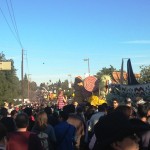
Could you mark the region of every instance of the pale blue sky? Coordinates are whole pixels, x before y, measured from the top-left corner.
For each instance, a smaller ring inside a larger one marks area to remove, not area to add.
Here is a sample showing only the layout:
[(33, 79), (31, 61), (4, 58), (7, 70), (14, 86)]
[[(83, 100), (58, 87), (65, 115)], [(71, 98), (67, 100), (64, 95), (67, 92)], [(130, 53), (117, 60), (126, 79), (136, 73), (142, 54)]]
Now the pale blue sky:
[[(121, 67), (121, 58), (131, 58), (133, 70), (136, 74), (139, 70), (139, 66), (144, 65), (150, 65), (150, 0), (41, 0), (0, 0), (0, 7), (8, 21), (13, 31), (14, 31), (7, 6), (7, 2), (10, 6), (10, 2), (12, 2), (14, 13), (20, 37), (24, 50), (24, 72), (31, 75), (31, 79), (39, 84), (43, 82), (48, 82), (50, 79), (53, 83), (59, 80), (63, 81), (69, 78), (68, 74), (72, 74), (72, 81), (74, 77), (79, 75), (83, 77), (88, 71), (88, 67), (87, 62), (83, 61), (84, 58), (89, 58), (90, 62), (90, 69), (92, 75), (96, 74), (101, 68), (112, 66), (118, 69)], [(1, 12), (0, 13), (0, 52), (3, 52), (7, 58), (11, 58), (14, 60), (17, 71), (17, 76), (21, 79), (21, 47), (10, 30)]]

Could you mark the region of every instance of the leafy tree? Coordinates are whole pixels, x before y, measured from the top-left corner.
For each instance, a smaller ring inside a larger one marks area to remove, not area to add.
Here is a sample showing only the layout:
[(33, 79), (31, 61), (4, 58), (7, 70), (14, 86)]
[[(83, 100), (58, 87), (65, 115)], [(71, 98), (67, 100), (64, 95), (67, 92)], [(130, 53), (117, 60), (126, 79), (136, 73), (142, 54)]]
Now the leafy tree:
[(110, 64), (110, 68), (105, 68), (107, 67), (102, 68), (102, 70), (101, 70), (98, 72), (97, 72), (96, 76), (99, 80), (101, 76), (106, 75), (110, 75), (111, 79), (112, 77), (112, 72), (117, 70), (115, 69), (117, 68), (115, 68), (111, 65)]
[(150, 82), (150, 64), (149, 66), (145, 66), (144, 65), (140, 66), (141, 71), (140, 72), (141, 78), (139, 79), (140, 83), (146, 83)]
[(0, 84), (1, 82), (0, 87), (0, 103), (3, 104), (5, 100), (6, 101), (10, 102), (13, 101), (14, 98), (18, 97), (19, 93), (20, 84), (19, 81), (18, 77), (16, 75), (16, 69), (14, 67), (14, 61), (11, 59), (8, 60), (6, 59), (4, 54), (2, 53), (0, 53), (0, 61), (5, 62), (11, 62), (11, 70), (1, 70), (0, 73)]

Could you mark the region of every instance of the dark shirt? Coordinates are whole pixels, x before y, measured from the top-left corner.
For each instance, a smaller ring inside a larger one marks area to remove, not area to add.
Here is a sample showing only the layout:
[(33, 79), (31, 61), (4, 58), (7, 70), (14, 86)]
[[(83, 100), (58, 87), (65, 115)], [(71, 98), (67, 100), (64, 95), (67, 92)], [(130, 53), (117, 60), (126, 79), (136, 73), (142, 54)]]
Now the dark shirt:
[(143, 132), (141, 134), (141, 142), (140, 140), (141, 145), (141, 149), (144, 150), (150, 150), (150, 129), (149, 131)]
[(24, 132), (12, 132), (7, 135), (8, 141), (6, 150), (42, 150), (42, 148), (40, 140), (37, 136), (37, 135), (28, 131)]
[(74, 149), (73, 144), (75, 136), (75, 131), (76, 131), (75, 127), (69, 124), (65, 121), (63, 122), (61, 122), (57, 125), (56, 125), (54, 129), (55, 129), (55, 131), (57, 142), (56, 150), (72, 150)]

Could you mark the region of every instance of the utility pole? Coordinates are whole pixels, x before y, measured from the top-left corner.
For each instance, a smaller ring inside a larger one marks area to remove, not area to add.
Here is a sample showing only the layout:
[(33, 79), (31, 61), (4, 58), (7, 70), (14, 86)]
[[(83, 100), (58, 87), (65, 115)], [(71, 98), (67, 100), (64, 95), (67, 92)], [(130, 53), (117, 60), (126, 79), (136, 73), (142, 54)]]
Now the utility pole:
[(22, 85), (22, 105), (24, 102), (24, 50), (22, 48), (22, 55), (21, 68), (21, 77), (22, 83), (21, 81)]
[(28, 74), (28, 98), (30, 101), (30, 83), (31, 79), (30, 81), (30, 75), (32, 74)]

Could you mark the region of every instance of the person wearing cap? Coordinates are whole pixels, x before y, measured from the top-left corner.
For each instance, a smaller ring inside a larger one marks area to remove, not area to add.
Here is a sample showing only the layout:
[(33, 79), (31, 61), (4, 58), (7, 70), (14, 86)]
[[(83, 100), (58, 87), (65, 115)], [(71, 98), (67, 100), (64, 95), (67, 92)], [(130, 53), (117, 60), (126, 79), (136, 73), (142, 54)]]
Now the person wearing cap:
[(132, 101), (131, 98), (126, 98), (125, 103), (125, 105), (130, 107), (131, 108), (132, 108), (132, 115), (131, 116), (132, 118), (137, 117), (137, 107), (136, 109), (133, 105), (132, 107)]
[(111, 112), (113, 113), (104, 116), (100, 118), (98, 122), (95, 126), (94, 128), (94, 132), (96, 137), (96, 142), (94, 146), (93, 150), (139, 150), (139, 143), (138, 145), (139, 139), (137, 135), (136, 136), (137, 129), (136, 127), (136, 131), (133, 126), (127, 117), (123, 113), (117, 112)]

